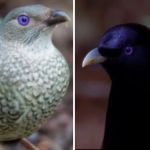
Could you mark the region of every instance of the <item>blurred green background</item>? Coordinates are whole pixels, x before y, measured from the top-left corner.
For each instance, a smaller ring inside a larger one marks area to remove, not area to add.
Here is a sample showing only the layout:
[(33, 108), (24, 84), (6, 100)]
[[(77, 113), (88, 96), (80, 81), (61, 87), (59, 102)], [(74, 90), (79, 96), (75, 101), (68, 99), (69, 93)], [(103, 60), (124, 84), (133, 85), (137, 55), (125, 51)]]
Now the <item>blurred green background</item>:
[[(66, 96), (64, 99), (63, 103), (57, 108), (57, 112), (52, 116), (46, 124), (42, 126), (42, 128), (31, 136), (29, 138), (32, 142), (40, 148), (40, 150), (71, 150), (72, 148), (72, 135), (73, 137), (72, 128), (73, 130), (72, 123), (72, 111), (73, 113), (72, 107), (73, 109), (72, 100), (72, 76), (71, 78), (71, 82)], [(62, 24), (56, 27), (55, 32), (53, 38), (55, 45), (63, 54), (67, 60), (69, 64), (71, 73), (72, 74), (73, 53), (72, 44), (73, 43), (72, 32), (73, 32), (72, 19), (73, 0), (9, 0), (11, 1), (5, 0), (0, 0), (0, 17), (2, 18), (11, 10), (16, 7), (25, 5), (34, 4), (43, 4), (54, 9), (61, 10), (65, 11), (70, 17), (71, 19), (70, 23)], [(10, 145), (8, 146), (0, 144), (0, 150), (24, 150), (22, 146), (20, 145)]]
[(105, 118), (111, 82), (107, 74), (100, 65), (97, 65), (84, 68), (85, 69), (81, 68), (82, 61), (85, 55), (89, 50), (94, 48), (98, 45), (100, 38), (105, 31), (111, 26), (123, 23), (131, 22), (135, 22), (147, 25), (150, 28), (150, 0), (75, 0), (76, 8), (76, 14), (75, 23), (76, 27), (75, 32), (76, 36), (75, 41), (76, 49), (76, 56), (75, 54), (76, 60), (76, 97), (76, 149), (100, 149), (103, 138), (104, 128), (105, 122)]

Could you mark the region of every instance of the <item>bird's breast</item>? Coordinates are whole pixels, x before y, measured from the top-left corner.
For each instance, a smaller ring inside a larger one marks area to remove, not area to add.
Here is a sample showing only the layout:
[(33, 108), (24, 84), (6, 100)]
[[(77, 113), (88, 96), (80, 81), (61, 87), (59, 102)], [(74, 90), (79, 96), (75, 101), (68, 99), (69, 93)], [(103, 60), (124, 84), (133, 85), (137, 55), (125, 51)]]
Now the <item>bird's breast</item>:
[(45, 53), (45, 55), (39, 55), (38, 57), (31, 54), (27, 54), (23, 53), (22, 54), (18, 53), (8, 53), (4, 55), (0, 54), (0, 140), (4, 140), (15, 139), (29, 134), (38, 129), (41, 124), (49, 117), (54, 110), (56, 106), (62, 99), (66, 92), (69, 82), (69, 70), (68, 65), (62, 55), (58, 53), (54, 55), (50, 55), (50, 53)]

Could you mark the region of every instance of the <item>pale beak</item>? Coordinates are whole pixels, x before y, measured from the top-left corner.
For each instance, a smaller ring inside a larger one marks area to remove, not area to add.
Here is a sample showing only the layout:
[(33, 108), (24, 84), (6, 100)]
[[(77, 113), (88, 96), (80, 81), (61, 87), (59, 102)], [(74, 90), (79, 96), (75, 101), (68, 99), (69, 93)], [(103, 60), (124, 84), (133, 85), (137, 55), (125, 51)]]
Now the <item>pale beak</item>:
[(82, 67), (88, 66), (89, 65), (96, 64), (104, 62), (107, 58), (101, 55), (99, 51), (98, 52), (98, 48), (96, 48), (92, 50), (88, 53), (87, 54), (84, 58), (82, 63)]

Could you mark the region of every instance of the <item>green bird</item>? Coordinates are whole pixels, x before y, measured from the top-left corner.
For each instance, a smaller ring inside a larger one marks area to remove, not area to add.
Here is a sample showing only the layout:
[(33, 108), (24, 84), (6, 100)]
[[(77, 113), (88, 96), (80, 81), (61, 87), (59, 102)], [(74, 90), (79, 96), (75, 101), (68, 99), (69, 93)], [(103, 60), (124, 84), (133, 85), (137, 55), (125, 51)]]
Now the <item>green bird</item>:
[(54, 27), (58, 24), (68, 21), (69, 19), (68, 15), (64, 11), (53, 10), (45, 6), (41, 5), (31, 5), (29, 6), (19, 7), (15, 9), (10, 12), (6, 16), (2, 21), (0, 25), (0, 141), (9, 141), (22, 138), (31, 134), (40, 128), (41, 124), (42, 125), (54, 111), (56, 107), (62, 100), (66, 92), (69, 83), (70, 73), (68, 65), (62, 54), (60, 52), (53, 44), (51, 39), (53, 32)]

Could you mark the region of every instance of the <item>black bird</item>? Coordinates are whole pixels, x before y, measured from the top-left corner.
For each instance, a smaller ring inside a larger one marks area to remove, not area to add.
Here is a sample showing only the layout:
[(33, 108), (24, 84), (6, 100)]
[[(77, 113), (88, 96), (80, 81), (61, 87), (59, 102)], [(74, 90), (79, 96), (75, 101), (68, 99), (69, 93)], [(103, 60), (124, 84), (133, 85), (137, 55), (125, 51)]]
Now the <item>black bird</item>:
[(101, 38), (99, 46), (87, 54), (83, 61), (82, 67), (87, 65), (97, 63), (101, 63), (104, 68), (108, 73), (112, 81), (111, 91), (110, 93), (108, 106), (106, 120), (105, 131), (103, 143), (103, 149), (115, 149), (119, 148), (121, 150), (123, 149), (134, 148), (150, 149), (150, 87), (150, 32), (149, 28), (139, 24), (133, 23), (123, 24), (115, 26), (109, 29)]

